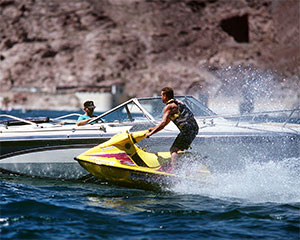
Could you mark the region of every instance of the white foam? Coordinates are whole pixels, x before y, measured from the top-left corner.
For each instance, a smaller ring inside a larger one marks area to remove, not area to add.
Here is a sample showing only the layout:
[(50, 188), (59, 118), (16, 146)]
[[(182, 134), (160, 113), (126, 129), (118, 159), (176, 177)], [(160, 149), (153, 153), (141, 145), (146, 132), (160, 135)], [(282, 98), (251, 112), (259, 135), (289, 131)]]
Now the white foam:
[(197, 183), (187, 180), (175, 185), (172, 189), (172, 191), (182, 194), (196, 194), (208, 196), (213, 198), (228, 199), (239, 199), (254, 202), (267, 202), (290, 203), (300, 202), (300, 165), (299, 158), (293, 158), (280, 161), (258, 162), (248, 162), (243, 169), (234, 170), (226, 173), (213, 173), (202, 182)]

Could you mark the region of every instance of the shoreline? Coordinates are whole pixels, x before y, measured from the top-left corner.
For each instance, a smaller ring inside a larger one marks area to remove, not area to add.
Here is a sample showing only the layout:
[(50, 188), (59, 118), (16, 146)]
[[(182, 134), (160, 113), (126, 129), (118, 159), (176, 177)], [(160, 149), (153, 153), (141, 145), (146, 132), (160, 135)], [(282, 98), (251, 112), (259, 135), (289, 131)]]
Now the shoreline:
[[(37, 111), (56, 111), (79, 112), (83, 112), (80, 101), (75, 94), (35, 94), (27, 95), (26, 102), (16, 103), (9, 104), (8, 106), (4, 106), (0, 104), (0, 111), (4, 111), (8, 112), (14, 110), (19, 110), (25, 113), (32, 110)], [(255, 99), (254, 104), (254, 108), (253, 112), (275, 111), (282, 110), (290, 110), (300, 108), (300, 94), (297, 96), (295, 93), (294, 98), (287, 96), (282, 96), (275, 98), (263, 98)], [(240, 114), (239, 109), (240, 104), (243, 100), (237, 96), (232, 97), (228, 96), (219, 96), (214, 98), (208, 98), (207, 107), (219, 115), (224, 114)], [(96, 112), (103, 112), (110, 110), (101, 110), (100, 106)]]

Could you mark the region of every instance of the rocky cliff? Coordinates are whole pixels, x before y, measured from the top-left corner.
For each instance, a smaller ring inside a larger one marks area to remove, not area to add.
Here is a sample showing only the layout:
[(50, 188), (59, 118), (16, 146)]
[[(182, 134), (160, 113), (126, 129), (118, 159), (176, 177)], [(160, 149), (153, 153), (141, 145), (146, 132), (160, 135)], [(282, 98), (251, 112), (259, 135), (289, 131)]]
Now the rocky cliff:
[[(180, 1), (136, 0), (26, 0), (0, 0), (0, 79), (2, 99), (33, 108), (58, 108), (61, 104), (65, 107), (80, 107), (74, 93), (80, 91), (109, 91), (112, 85), (121, 86), (125, 94), (131, 96), (151, 96), (159, 93), (162, 87), (170, 86), (176, 89), (176, 94), (197, 94), (211, 100), (219, 95), (237, 94), (241, 96), (250, 89), (263, 95), (268, 92), (284, 93), (286, 97), (293, 96), (292, 106), (299, 103), (300, 49), (300, 2), (296, 0), (184, 0)], [(266, 89), (261, 93), (260, 88)]]

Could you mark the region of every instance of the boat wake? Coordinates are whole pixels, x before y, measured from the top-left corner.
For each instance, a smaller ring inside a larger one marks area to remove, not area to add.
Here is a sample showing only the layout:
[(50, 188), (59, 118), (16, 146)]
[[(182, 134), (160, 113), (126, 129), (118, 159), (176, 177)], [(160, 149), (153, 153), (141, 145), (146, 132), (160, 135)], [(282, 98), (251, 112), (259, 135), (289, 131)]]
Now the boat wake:
[[(188, 180), (184, 180), (172, 187), (171, 191), (181, 194), (194, 194), (207, 196), (212, 198), (216, 198), (230, 200), (245, 200), (251, 202), (264, 202), (291, 203), (300, 202), (300, 158), (291, 158), (280, 161), (258, 162), (249, 162), (241, 169), (234, 170), (229, 172), (222, 173), (214, 172), (202, 182), (196, 184)], [(182, 174), (185, 174), (185, 170), (182, 170)]]

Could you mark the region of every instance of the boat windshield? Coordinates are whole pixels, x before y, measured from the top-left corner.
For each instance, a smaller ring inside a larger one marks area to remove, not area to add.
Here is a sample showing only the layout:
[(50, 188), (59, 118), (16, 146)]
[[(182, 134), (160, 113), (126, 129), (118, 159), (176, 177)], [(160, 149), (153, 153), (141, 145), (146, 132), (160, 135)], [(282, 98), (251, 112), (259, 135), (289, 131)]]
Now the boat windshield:
[[(158, 121), (161, 120), (163, 113), (163, 109), (165, 105), (162, 101), (160, 97), (151, 97), (147, 98), (140, 98), (133, 100), (131, 100), (99, 116), (99, 120), (103, 122), (132, 122), (137, 121), (141, 122), (145, 121), (149, 121), (150, 119)], [(190, 96), (176, 96), (175, 98), (185, 103), (192, 112), (194, 113), (195, 117), (206, 116), (211, 116), (216, 114), (207, 108), (194, 98)]]
[(136, 105), (134, 101), (130, 101), (125, 104), (123, 104), (101, 115), (100, 116), (101, 121), (105, 123), (110, 122), (124, 122), (143, 121), (148, 121), (146, 116), (144, 112)]
[[(156, 120), (160, 120), (162, 117), (163, 113), (163, 109), (165, 105), (162, 101), (160, 97), (157, 97), (153, 98), (139, 98), (138, 100), (142, 107)], [(176, 99), (184, 103), (193, 113), (195, 117), (199, 117), (216, 115), (216, 114), (207, 108), (192, 96), (175, 96), (175, 100)]]

